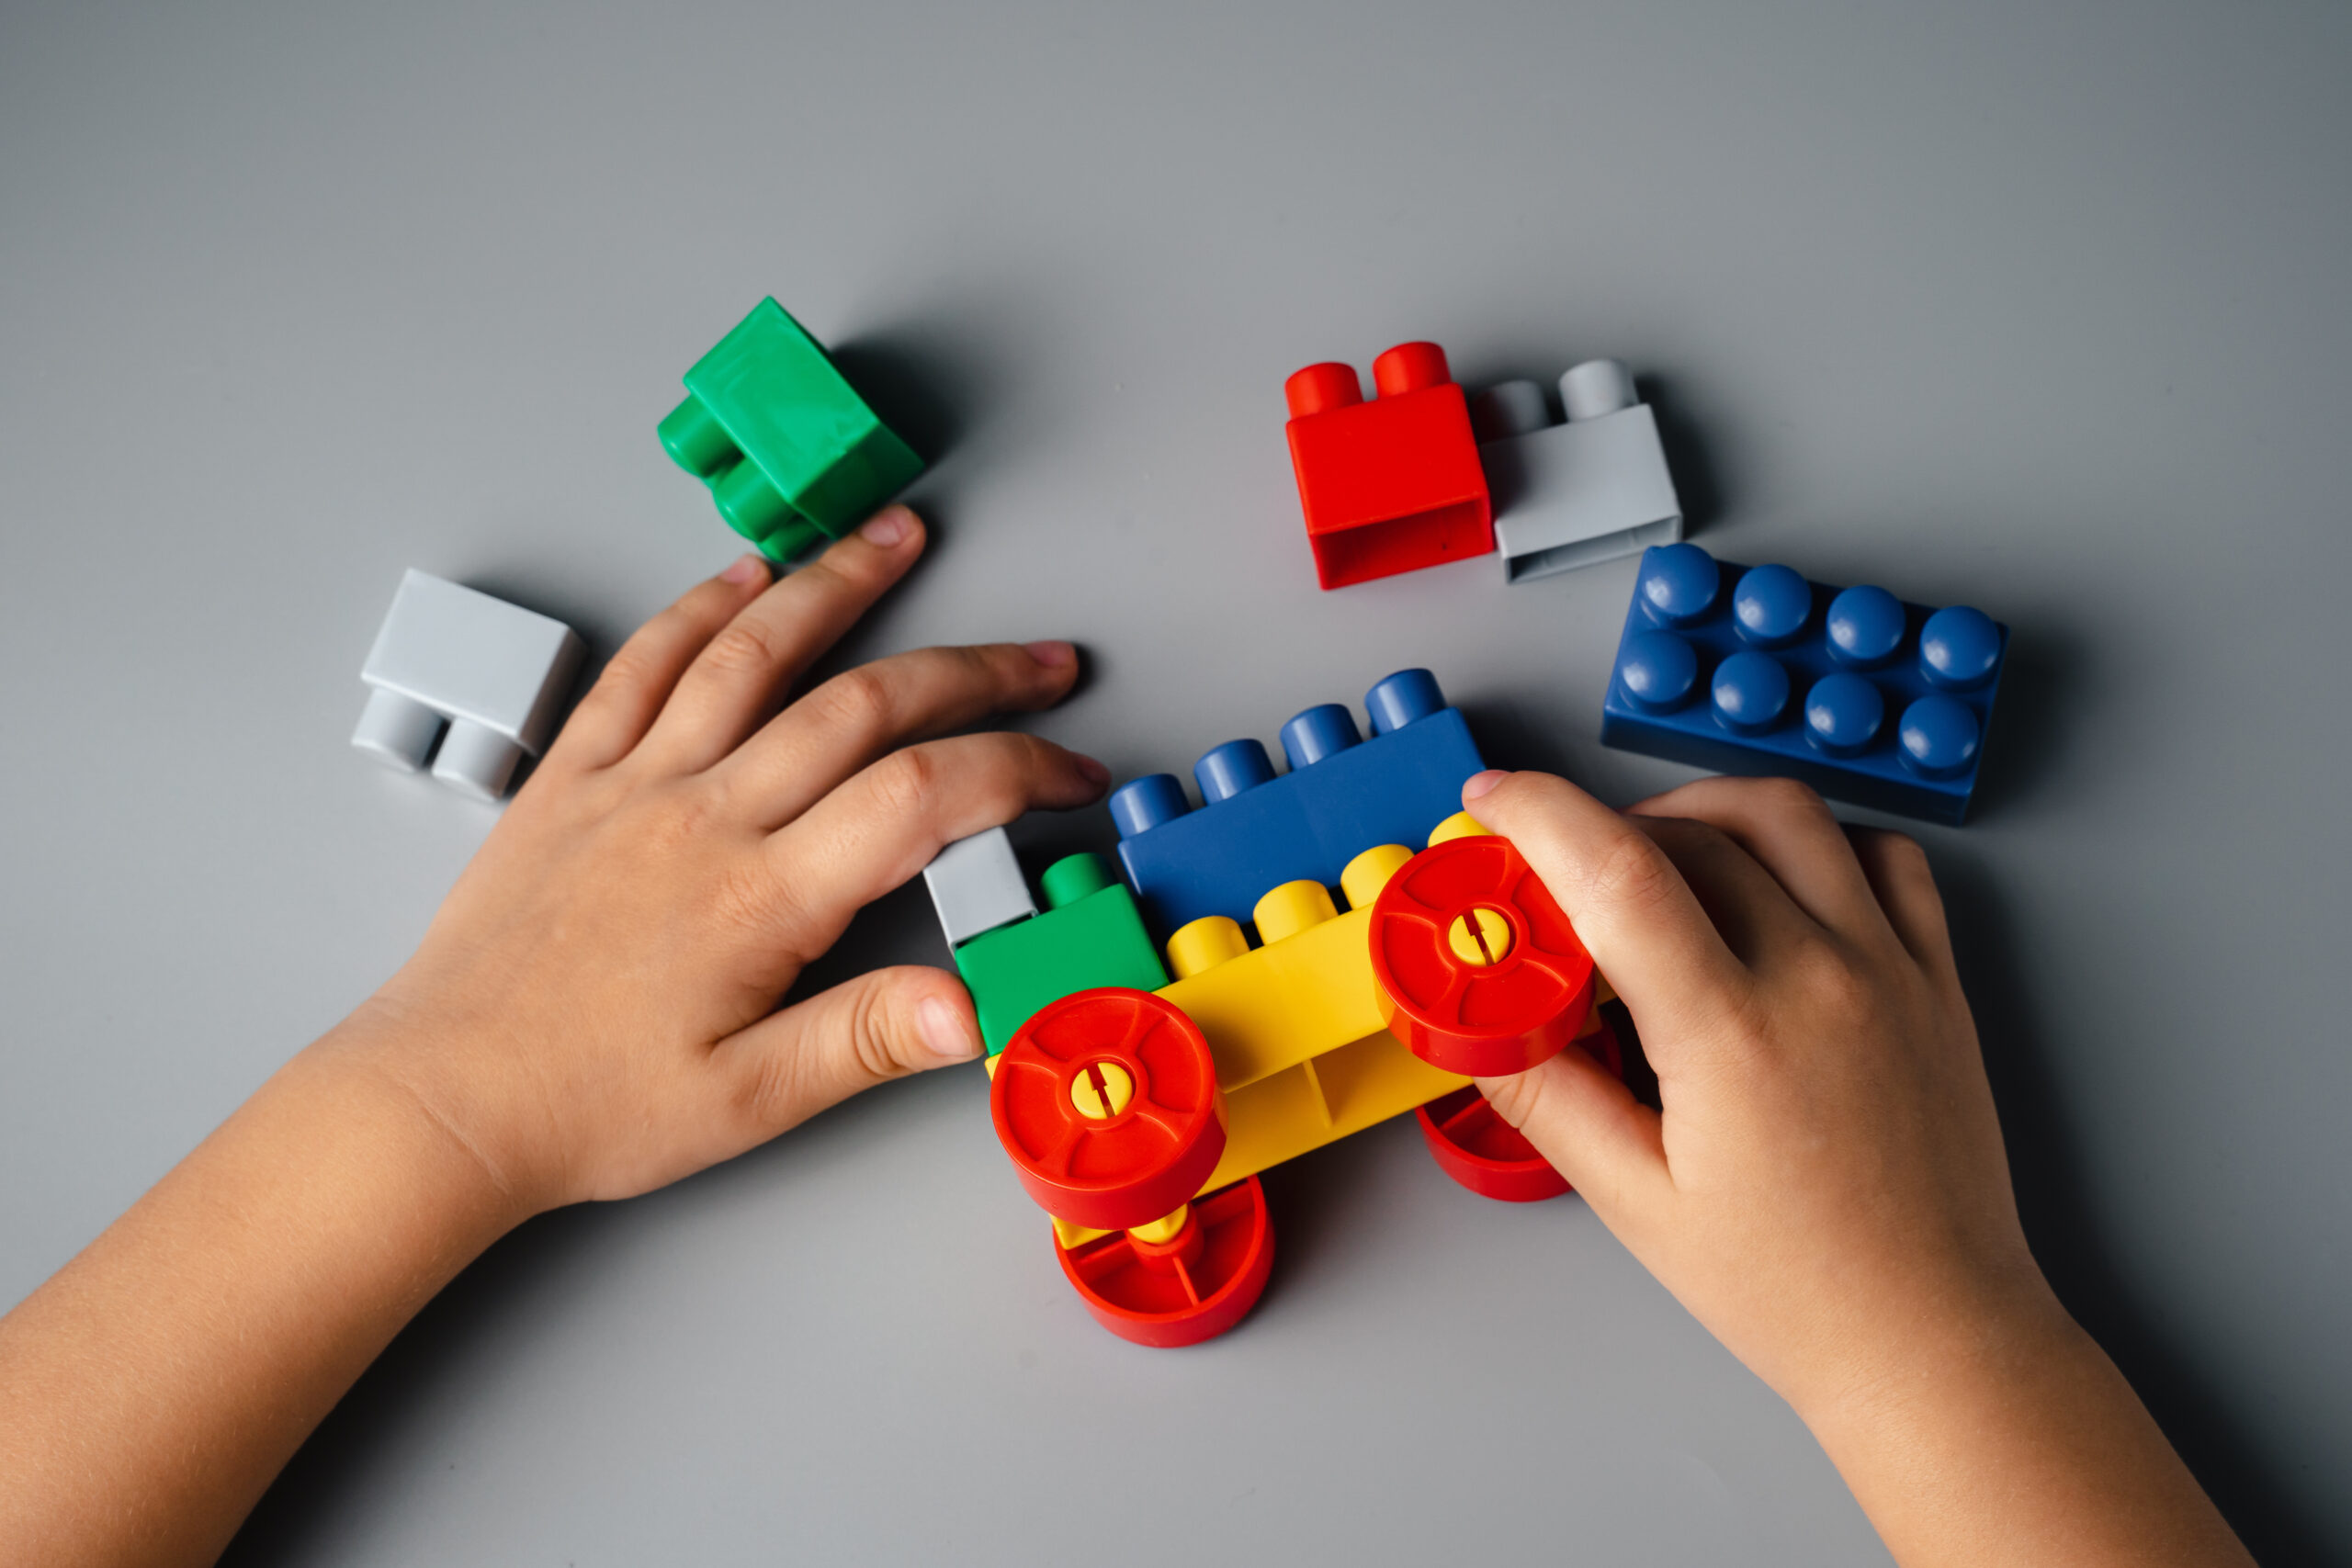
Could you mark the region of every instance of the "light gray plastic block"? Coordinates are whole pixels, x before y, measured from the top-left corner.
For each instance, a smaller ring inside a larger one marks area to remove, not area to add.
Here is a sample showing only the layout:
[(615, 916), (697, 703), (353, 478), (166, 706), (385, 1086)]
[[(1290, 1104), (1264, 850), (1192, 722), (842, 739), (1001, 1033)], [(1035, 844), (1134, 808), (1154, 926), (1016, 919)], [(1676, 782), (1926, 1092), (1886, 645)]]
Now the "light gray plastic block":
[(947, 845), (924, 870), (924, 877), (951, 949), (984, 932), (1037, 913), (1006, 830), (1001, 826)]
[(1497, 544), (1509, 581), (1524, 581), (1623, 556), (1682, 538), (1682, 516), (1650, 406), (1638, 400), (1630, 372), (1620, 360), (1585, 361), (1563, 374), (1558, 384), (1567, 421), (1555, 423), (1542, 387), (1530, 380), (1505, 382), (1482, 393), (1472, 402), (1472, 418), (1493, 499)]
[(521, 756), (543, 751), (584, 653), (581, 638), (562, 623), (413, 569), (406, 572), (363, 669), (362, 680), (371, 690), (352, 743), (393, 767), (416, 772), (440, 739), (431, 771), (446, 785), (491, 801), (503, 794)]

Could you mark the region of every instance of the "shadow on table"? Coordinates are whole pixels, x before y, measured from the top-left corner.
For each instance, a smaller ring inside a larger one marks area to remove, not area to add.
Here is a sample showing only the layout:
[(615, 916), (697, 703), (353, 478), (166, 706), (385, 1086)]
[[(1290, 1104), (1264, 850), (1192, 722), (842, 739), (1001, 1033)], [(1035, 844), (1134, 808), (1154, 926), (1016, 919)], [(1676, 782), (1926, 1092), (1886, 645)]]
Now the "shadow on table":
[(2163, 1332), (2156, 1314), (2129, 1292), (2097, 1226), (2076, 1151), (2081, 1142), (2045, 1068), (2049, 1055), (2022, 985), (2003, 893), (1983, 866), (1939, 855), (1936, 866), (1966, 989), (1973, 1004), (2007, 1148), (2021, 1219), (2034, 1253), (2066, 1308), (2109, 1353), (2256, 1560), (2270, 1564), (2329, 1561), (2331, 1544), (2263, 1454), (2251, 1421), (2185, 1348)]

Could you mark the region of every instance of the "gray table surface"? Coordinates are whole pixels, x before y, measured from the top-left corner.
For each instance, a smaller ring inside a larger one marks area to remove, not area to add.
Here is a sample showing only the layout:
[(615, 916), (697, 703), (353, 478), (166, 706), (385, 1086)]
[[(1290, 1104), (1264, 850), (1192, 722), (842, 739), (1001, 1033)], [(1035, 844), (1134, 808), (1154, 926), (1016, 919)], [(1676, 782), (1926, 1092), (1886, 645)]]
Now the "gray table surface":
[[(733, 548), (652, 437), (687, 363), (769, 291), (834, 343), (943, 457), (914, 493), (938, 524), (936, 554), (854, 647), (1058, 634), (1089, 649), (1091, 685), (1037, 728), (1136, 775), (1426, 662), (1501, 763), (1554, 767), (1623, 802), (1689, 775), (1595, 742), (1631, 562), (1506, 590), (1492, 558), (1326, 595), (1314, 590), (1280, 428), (1289, 370), (1430, 336), (1472, 385), (1614, 353), (1639, 369), (1703, 544), (2000, 615), (2016, 640), (1976, 822), (1922, 833), (1949, 894), (2036, 1248), (2252, 1544), (2274, 1562), (2352, 1554), (2347, 915), (2344, 435), (2352, 352), (2352, 22), (2325, 5), (1645, 6), (9, 6), (0, 24), (0, 1303), (28, 1292), (406, 953), (494, 814), (350, 752), (359, 664), (402, 567), (445, 573), (571, 620), (598, 653)], [(1281, 1251), (1270, 1292), (1238, 1333), (1184, 1354), (1132, 1349), (1085, 1320), (989, 1131), (977, 1068), (881, 1091), (731, 1165), (642, 1201), (555, 1214), (501, 1245), (420, 1318), (293, 1464), (231, 1554), (244, 1562), (1522, 1561), (1844, 1563), (1884, 1556), (1808, 1434), (1570, 1199), (1528, 1211), (1469, 1196), (1395, 1122), (1270, 1176)], [(864, 917), (827, 972), (945, 956), (918, 886)], [(1109, 842), (1101, 811), (1020, 829), (1038, 852)]]

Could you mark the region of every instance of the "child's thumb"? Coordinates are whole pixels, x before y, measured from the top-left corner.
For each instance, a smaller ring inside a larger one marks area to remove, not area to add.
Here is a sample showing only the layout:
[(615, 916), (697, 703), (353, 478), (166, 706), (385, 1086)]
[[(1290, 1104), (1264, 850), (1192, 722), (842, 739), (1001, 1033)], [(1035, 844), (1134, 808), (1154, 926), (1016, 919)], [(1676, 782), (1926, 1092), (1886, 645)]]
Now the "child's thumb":
[(730, 1079), (737, 1103), (750, 1107), (761, 1136), (773, 1135), (865, 1089), (912, 1073), (975, 1059), (983, 1048), (969, 997), (956, 978), (938, 969), (910, 965), (871, 971), (797, 1003), (722, 1042), (713, 1064)]

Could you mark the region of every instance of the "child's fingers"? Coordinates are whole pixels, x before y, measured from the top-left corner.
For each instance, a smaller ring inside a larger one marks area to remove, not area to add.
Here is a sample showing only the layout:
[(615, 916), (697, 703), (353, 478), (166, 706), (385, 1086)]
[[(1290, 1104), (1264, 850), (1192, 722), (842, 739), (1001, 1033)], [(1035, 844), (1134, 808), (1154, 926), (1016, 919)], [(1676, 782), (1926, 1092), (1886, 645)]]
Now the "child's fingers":
[(1645, 1032), (1703, 1032), (1747, 987), (1747, 973), (1725, 945), (1667, 854), (1640, 827), (1560, 778), (1535, 773), (1479, 775), (1464, 786), (1464, 802), (1482, 824), (1511, 840), (1566, 912), (1586, 947)]
[(718, 1090), (740, 1130), (739, 1148), (763, 1141), (868, 1087), (918, 1071), (973, 1060), (982, 1044), (969, 996), (953, 976), (934, 968), (902, 966), (869, 972), (793, 1005), (719, 1043), (709, 1064)]
[(1078, 673), (1077, 653), (1067, 642), (925, 649), (887, 658), (832, 677), (787, 706), (713, 772), (740, 813), (763, 828), (775, 828), (796, 817), (854, 773), (895, 748), (970, 725), (995, 713), (1035, 710), (1051, 705), (1068, 693)]
[(588, 769), (607, 766), (628, 754), (645, 735), (689, 663), (770, 582), (770, 569), (758, 555), (745, 555), (718, 576), (705, 581), (644, 625), (617, 650), (548, 749), (548, 764)]
[(1643, 817), (1633, 820), (1666, 852), (1726, 947), (1752, 973), (1761, 971), (1793, 940), (1820, 940), (1826, 934), (1792, 898), (1786, 890), (1741, 844), (1712, 823), (1681, 818)]
[(1623, 1082), (1581, 1049), (1570, 1048), (1522, 1074), (1477, 1081), (1498, 1114), (1522, 1133), (1538, 1151), (1580, 1192), (1601, 1219), (1623, 1236), (1639, 1228), (1668, 1179), (1658, 1113), (1639, 1102)]
[(765, 859), (772, 896), (787, 929), (782, 934), (788, 950), (808, 958), (829, 947), (857, 909), (914, 877), (947, 843), (1013, 820), (1031, 808), (1070, 809), (1100, 799), (1110, 777), (1102, 764), (1038, 738), (1012, 732), (992, 732), (930, 741), (892, 752), (850, 779), (766, 840)]
[(1913, 958), (1931, 975), (1957, 979), (1944, 908), (1925, 852), (1917, 841), (1903, 834), (1883, 829), (1855, 828), (1847, 830), (1860, 864), (1894, 934)]
[(763, 593), (710, 640), (684, 673), (640, 748), (638, 755), (658, 769), (677, 773), (699, 772), (727, 755), (762, 721), (780, 691), (843, 635), (874, 602), (902, 577), (922, 552), (925, 534), (917, 517), (906, 507), (894, 504)]
[(1885, 935), (1885, 919), (1841, 827), (1816, 792), (1803, 783), (1787, 779), (1714, 777), (1699, 780), (1628, 807), (1628, 815), (1685, 818), (1706, 823), (1728, 836), (1778, 882), (1796, 906), (1825, 928), (1855, 937)]

